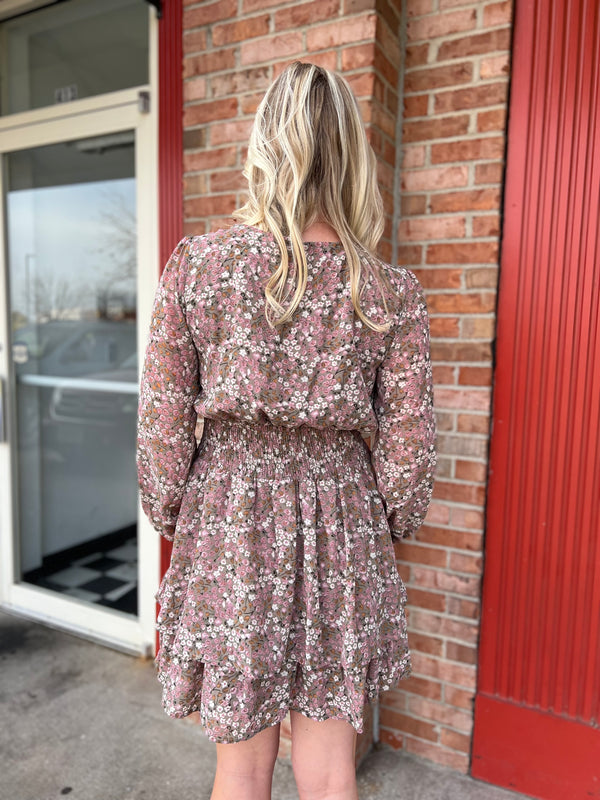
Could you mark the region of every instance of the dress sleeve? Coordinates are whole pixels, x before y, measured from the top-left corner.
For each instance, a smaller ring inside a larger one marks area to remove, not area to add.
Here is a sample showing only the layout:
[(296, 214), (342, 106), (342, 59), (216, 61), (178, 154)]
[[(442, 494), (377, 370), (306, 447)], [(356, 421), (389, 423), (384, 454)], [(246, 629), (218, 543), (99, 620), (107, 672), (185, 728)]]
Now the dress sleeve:
[(393, 541), (409, 537), (423, 522), (431, 499), (436, 461), (436, 430), (433, 406), (433, 386), (429, 347), (430, 341), (428, 313), (422, 287), (412, 272), (405, 270), (407, 277), (404, 301), (388, 352), (377, 370), (374, 389), (374, 409), (378, 424), (371, 453), (371, 458), (379, 491), (383, 499)]
[(196, 449), (195, 428), (197, 417), (193, 404), (200, 388), (198, 355), (185, 317), (181, 296), (185, 278), (189, 239), (185, 236), (176, 247), (165, 266), (155, 296), (150, 329), (141, 378), (138, 409), (136, 462), (142, 507), (155, 529), (167, 540), (173, 541), (176, 523), (191, 462)]

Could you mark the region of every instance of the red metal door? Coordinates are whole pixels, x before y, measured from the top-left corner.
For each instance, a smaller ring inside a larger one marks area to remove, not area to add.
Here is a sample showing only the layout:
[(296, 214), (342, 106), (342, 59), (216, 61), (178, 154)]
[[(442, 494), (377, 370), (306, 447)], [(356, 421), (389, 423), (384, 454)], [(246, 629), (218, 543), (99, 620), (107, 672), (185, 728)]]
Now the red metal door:
[(516, 0), (516, 5), (498, 317), (492, 441), (491, 445), (478, 686), (475, 704), (472, 775), (547, 800), (600, 797), (600, 425), (600, 21), (599, 0)]

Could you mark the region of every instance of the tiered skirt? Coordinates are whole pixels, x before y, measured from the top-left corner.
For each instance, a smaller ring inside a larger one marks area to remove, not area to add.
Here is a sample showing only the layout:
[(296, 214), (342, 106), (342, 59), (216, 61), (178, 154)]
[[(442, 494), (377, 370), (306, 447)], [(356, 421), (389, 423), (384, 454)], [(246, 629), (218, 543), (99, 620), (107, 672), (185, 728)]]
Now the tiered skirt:
[(346, 719), (359, 734), (363, 731), (364, 705), (411, 673), (405, 612), (406, 589), (398, 573), (383, 502), (376, 485), (368, 448), (359, 431), (300, 427), (274, 427), (269, 421), (253, 423), (229, 419), (205, 419), (202, 438), (189, 474), (175, 533), (170, 566), (158, 588), (160, 646), (155, 662), (163, 693), (163, 709), (171, 717), (183, 717), (197, 711), (206, 734), (214, 742), (238, 742), (280, 722), (291, 708), (315, 720)]

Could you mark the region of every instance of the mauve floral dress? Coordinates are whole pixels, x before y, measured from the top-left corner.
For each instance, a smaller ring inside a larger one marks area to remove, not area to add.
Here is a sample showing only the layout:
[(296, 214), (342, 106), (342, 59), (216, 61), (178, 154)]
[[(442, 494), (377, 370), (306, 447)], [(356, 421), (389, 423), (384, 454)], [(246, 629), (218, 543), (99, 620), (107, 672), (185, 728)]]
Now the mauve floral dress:
[[(207, 736), (215, 742), (239, 742), (281, 721), (292, 708), (316, 720), (345, 719), (362, 733), (365, 704), (412, 673), (405, 615), (406, 589), (397, 571), (393, 541), (410, 536), (422, 522), (430, 500), (436, 459), (428, 317), (421, 285), (409, 270), (383, 265), (398, 296), (386, 289), (394, 324), (386, 334), (371, 330), (354, 315), (344, 252), (340, 243), (305, 242), (309, 273), (306, 291), (292, 321), (275, 332), (264, 320), (264, 286), (280, 259), (273, 235), (240, 223), (208, 235), (184, 237), (169, 258), (157, 291), (141, 380), (137, 459), (142, 505), (157, 532), (174, 543), (170, 565), (158, 587), (160, 647), (155, 660), (166, 714), (180, 718), (197, 711)], [(386, 321), (374, 276), (366, 261), (361, 306), (371, 320)], [(198, 420), (204, 421), (199, 443), (195, 434)], [(291, 263), (288, 281), (292, 289), (296, 270)], [(374, 433), (372, 451), (363, 438)]]

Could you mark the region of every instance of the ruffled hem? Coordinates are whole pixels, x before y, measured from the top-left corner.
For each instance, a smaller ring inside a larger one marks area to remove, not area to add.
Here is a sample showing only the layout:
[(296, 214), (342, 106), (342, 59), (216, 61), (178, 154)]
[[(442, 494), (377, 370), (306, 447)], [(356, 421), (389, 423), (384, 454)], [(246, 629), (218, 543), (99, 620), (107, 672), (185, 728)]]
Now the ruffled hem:
[(365, 704), (376, 700), (382, 692), (389, 690), (412, 674), (410, 655), (407, 650), (399, 660), (374, 659), (358, 674), (352, 675), (339, 666), (314, 669), (309, 666), (303, 666), (292, 658), (286, 660), (277, 674), (253, 678), (222, 665), (213, 665), (195, 661), (185, 669), (169, 661), (165, 653), (160, 651), (155, 660), (158, 671), (158, 679), (163, 688), (163, 708), (168, 717), (184, 718), (198, 711), (201, 724), (208, 738), (217, 743), (231, 743), (245, 740), (284, 719), (289, 710), (295, 710), (314, 720), (341, 719), (348, 721), (360, 735), (364, 730)]

